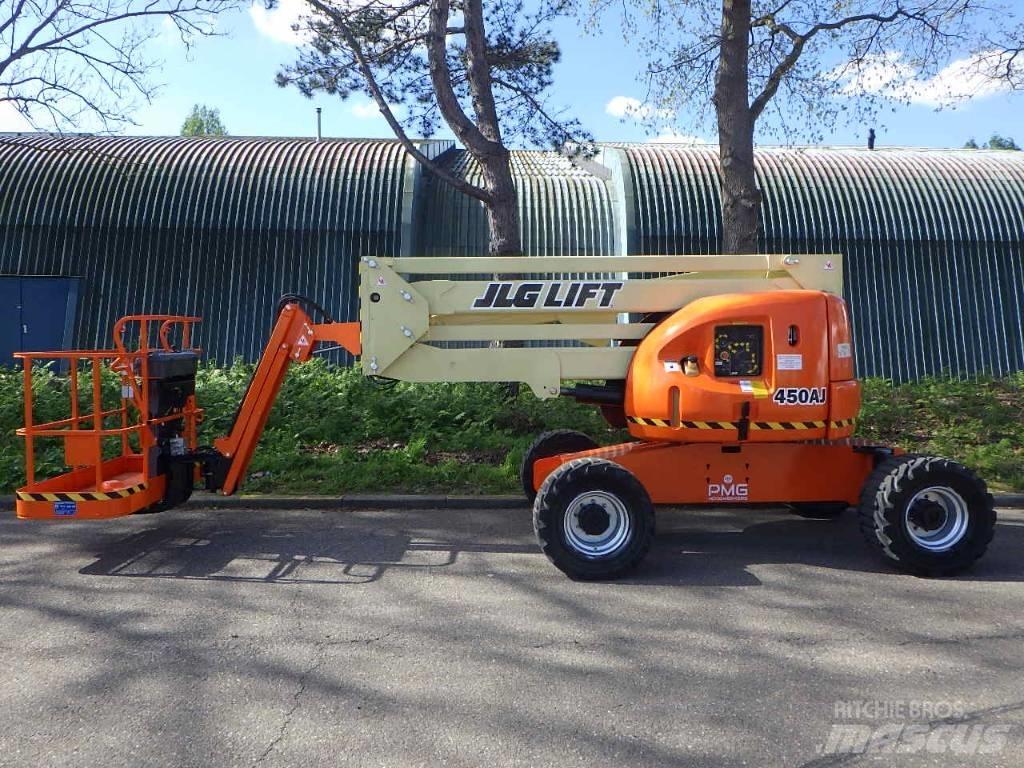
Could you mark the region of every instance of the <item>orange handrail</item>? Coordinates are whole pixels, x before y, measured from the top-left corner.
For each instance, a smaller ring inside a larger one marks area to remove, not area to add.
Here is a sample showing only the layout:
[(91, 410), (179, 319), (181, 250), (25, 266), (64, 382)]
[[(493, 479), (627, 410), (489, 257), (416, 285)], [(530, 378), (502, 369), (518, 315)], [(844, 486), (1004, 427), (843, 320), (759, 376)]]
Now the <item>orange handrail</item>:
[[(166, 315), (132, 315), (121, 318), (114, 325), (114, 350), (79, 350), (15, 353), (14, 357), (23, 361), (24, 425), (16, 433), (25, 439), (25, 467), (28, 484), (35, 482), (35, 439), (40, 438), (64, 438), (69, 463), (83, 455), (77, 452), (84, 445), (91, 460), (73, 465), (95, 467), (95, 488), (101, 488), (104, 482), (103, 441), (107, 438), (120, 437), (122, 455), (141, 461), (145, 477), (151, 476), (149, 447), (155, 443), (154, 426), (174, 421), (184, 421), (183, 434), (191, 450), (196, 448), (196, 424), (202, 413), (192, 397), (183, 411), (163, 416), (149, 417), (148, 353), (155, 351), (174, 351), (169, 335), (176, 326), (182, 328), (182, 349), (199, 353), (191, 346), (193, 325), (201, 321), (199, 317)], [(36, 361), (59, 361), (68, 365), (70, 410), (69, 417), (43, 422), (34, 421), (33, 372)], [(102, 368), (104, 363), (121, 377), (122, 391), (120, 407), (103, 407)], [(79, 369), (84, 365), (91, 369), (91, 407), (83, 412), (79, 400)], [(139, 322), (138, 348), (130, 350), (125, 347), (124, 336), (128, 323)], [(150, 323), (159, 322), (159, 345), (156, 349), (149, 344)], [(104, 419), (120, 416), (120, 426), (104, 426)], [(138, 452), (133, 451), (129, 438), (133, 434), (138, 436)]]
[(201, 322), (201, 317), (163, 314), (140, 314), (125, 316), (116, 321), (113, 330), (114, 347), (122, 354), (126, 352), (124, 345), (124, 333), (128, 324), (135, 322), (139, 323), (139, 343), (137, 351), (142, 352), (154, 351), (149, 345), (150, 323), (159, 322), (158, 337), (161, 347), (165, 351), (174, 351), (167, 336), (170, 329), (177, 325), (182, 325), (182, 348), (191, 348), (191, 329), (193, 324)]

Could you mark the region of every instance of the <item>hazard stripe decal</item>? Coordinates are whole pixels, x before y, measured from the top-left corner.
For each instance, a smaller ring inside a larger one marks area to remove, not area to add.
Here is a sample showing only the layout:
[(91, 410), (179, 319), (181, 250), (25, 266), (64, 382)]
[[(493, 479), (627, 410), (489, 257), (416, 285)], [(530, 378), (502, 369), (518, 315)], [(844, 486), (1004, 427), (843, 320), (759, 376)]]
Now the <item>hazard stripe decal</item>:
[(65, 501), (81, 502), (86, 501), (106, 501), (129, 497), (146, 489), (147, 485), (143, 483), (138, 485), (110, 492), (40, 492), (34, 493), (21, 491), (17, 491), (17, 499), (24, 501), (50, 502)]
[[(822, 421), (777, 422), (751, 421), (748, 426), (750, 430), (773, 431), (788, 431), (824, 429), (827, 425), (836, 430), (854, 425), (854, 419), (847, 419), (828, 422)], [(741, 422), (707, 421), (681, 421), (678, 429), (721, 430), (740, 430)], [(629, 417), (628, 421), (644, 426), (671, 428), (671, 424), (668, 420), (636, 417)]]

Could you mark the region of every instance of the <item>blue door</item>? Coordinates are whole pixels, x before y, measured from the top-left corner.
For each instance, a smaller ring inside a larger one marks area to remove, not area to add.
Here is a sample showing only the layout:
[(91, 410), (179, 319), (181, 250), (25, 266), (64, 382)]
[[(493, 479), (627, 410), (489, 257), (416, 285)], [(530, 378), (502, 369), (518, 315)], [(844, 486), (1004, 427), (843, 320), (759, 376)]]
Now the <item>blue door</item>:
[(22, 334), (21, 319), (21, 297), (20, 278), (16, 277), (0, 276), (0, 365), (9, 366), (14, 363), (13, 353), (21, 350), (21, 338)]
[(39, 276), (1, 276), (0, 281), (0, 365), (13, 365), (12, 354), (17, 351), (41, 351), (71, 349), (78, 293), (79, 278)]

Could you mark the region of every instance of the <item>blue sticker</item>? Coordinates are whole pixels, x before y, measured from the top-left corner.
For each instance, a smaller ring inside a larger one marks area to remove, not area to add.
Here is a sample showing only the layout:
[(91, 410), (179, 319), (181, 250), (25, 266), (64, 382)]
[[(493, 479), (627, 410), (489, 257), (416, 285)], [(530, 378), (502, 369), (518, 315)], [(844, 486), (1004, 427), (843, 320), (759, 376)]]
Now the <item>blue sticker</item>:
[(77, 511), (77, 504), (73, 501), (56, 501), (53, 506), (54, 516), (74, 516)]

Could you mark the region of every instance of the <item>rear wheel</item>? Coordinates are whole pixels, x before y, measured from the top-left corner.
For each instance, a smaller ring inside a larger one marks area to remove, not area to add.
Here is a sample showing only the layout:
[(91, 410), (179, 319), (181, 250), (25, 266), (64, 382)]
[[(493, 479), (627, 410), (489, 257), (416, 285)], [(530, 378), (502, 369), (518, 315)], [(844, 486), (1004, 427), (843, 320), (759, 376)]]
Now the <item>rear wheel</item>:
[(541, 433), (527, 449), (522, 460), (520, 470), (521, 482), (527, 501), (532, 504), (537, 494), (533, 485), (533, 465), (537, 460), (565, 453), (572, 453), (597, 448), (598, 444), (594, 440), (584, 433), (572, 430), (555, 430)]
[(542, 550), (553, 564), (571, 578), (582, 580), (613, 579), (626, 574), (640, 563), (650, 548), (655, 528), (654, 509), (648, 494), (637, 478), (618, 464), (598, 458), (581, 458), (564, 464), (549, 475), (538, 492), (534, 505), (534, 528)]
[(948, 575), (967, 569), (985, 552), (993, 536), (996, 519), (992, 498), (982, 480), (971, 470), (948, 459), (923, 456), (901, 456), (884, 460), (869, 478), (863, 490), (859, 512), (861, 529), (869, 546), (903, 571), (920, 575)]

